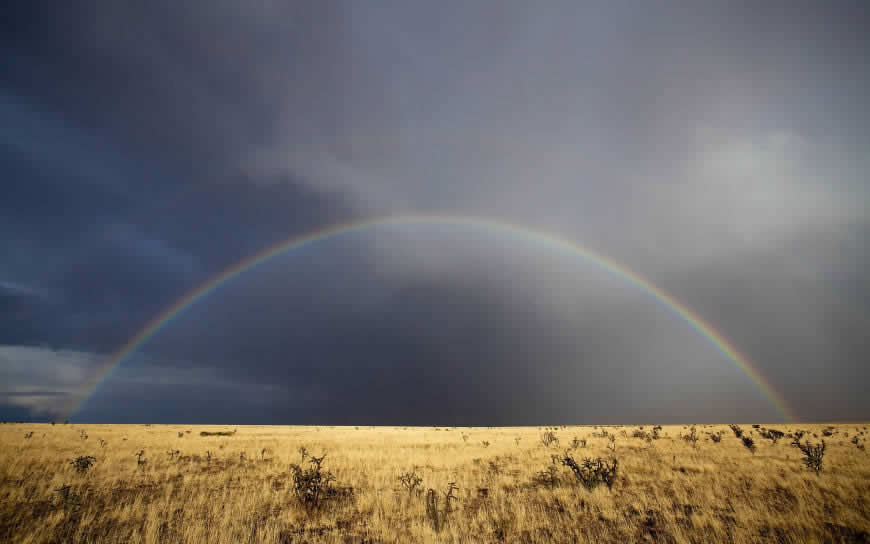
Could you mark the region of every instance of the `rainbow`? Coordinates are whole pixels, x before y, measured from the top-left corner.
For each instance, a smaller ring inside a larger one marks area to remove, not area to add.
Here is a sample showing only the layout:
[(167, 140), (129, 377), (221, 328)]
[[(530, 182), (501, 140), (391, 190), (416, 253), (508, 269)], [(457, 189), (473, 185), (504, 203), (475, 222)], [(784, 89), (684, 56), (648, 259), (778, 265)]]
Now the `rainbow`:
[(127, 358), (191, 306), (243, 273), (279, 255), (346, 234), (388, 226), (407, 225), (450, 225), (494, 231), (511, 235), (590, 262), (633, 285), (664, 305), (710, 342), (750, 378), (780, 415), (787, 421), (794, 420), (786, 402), (754, 367), (744, 355), (706, 321), (672, 296), (643, 277), (615, 261), (557, 236), (532, 229), (485, 218), (442, 215), (402, 215), (375, 218), (337, 225), (294, 237), (262, 250), (231, 266), (198, 287), (190, 291), (148, 322), (138, 333), (105, 360), (85, 383), (73, 402), (70, 417), (79, 411), (96, 391)]

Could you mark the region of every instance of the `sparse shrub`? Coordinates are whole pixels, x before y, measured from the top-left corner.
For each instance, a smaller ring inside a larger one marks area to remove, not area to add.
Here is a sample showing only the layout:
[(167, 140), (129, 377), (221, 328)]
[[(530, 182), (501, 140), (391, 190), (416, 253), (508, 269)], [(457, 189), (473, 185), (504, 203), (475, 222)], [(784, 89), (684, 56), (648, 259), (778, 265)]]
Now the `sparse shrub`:
[(741, 439), (743, 444), (750, 452), (754, 454), (756, 450), (756, 447), (753, 439), (749, 436), (744, 435)]
[(445, 499), (443, 508), (439, 508), (439, 495), (433, 488), (428, 488), (426, 495), (426, 514), (436, 532), (440, 532), (443, 527), (447, 522), (449, 513), (452, 512), (451, 502), (458, 499), (453, 493), (459, 489), (454, 482), (448, 482), (448, 490), (444, 493)]
[(617, 447), (616, 444), (616, 436), (612, 434), (608, 435), (608, 441), (607, 448), (614, 452), (616, 452)]
[(484, 448), (488, 448), (490, 446), (490, 442), (485, 440), (481, 442), (481, 444)]
[(201, 431), (199, 435), (203, 437), (214, 436), (232, 436), (236, 433), (235, 429), (234, 431), (212, 431), (214, 432), (206, 431)]
[(309, 455), (309, 453), (306, 447), (301, 445), (298, 449), (298, 453), (300, 454), (301, 459), (300, 463), (304, 463), (306, 459)]
[(93, 456), (79, 456), (70, 462), (70, 463), (78, 473), (83, 474), (87, 472), (94, 464), (96, 462), (96, 458)]
[(296, 464), (291, 464), (290, 469), (293, 474), (293, 491), (296, 498), (303, 507), (308, 512), (318, 509), (329, 494), (331, 482), (335, 481), (335, 476), (330, 472), (323, 470), (322, 464), (326, 456), (325, 454), (320, 457), (310, 456), (309, 461), (311, 468), (305, 469)]
[(711, 440), (715, 443), (717, 443), (721, 442), (722, 436), (722, 434), (717, 432), (718, 433), (711, 433), (710, 436)]
[(426, 515), (432, 524), (433, 528), (435, 532), (440, 532), (441, 528), (441, 515), (439, 511), (439, 498), (437, 493), (433, 488), (428, 488), (426, 495), (425, 503), (426, 509)]
[(796, 447), (800, 449), (804, 458), (802, 460), (807, 467), (818, 474), (823, 469), (823, 459), (826, 447), (825, 441), (823, 439), (820, 444), (812, 445), (808, 440), (804, 445), (798, 442)]
[(515, 437), (515, 439), (514, 439), (517, 446), (519, 446), (521, 439), (521, 437)]
[(398, 479), (403, 487), (408, 490), (409, 495), (414, 493), (421, 484), (423, 480), (422, 476), (418, 475), (415, 470), (414, 471), (406, 472), (399, 475)]
[[(538, 472), (532, 479), (533, 484), (549, 488), (555, 487), (559, 482), (558, 470), (555, 465), (551, 465), (546, 470)], [(559, 456), (555, 456), (554, 462), (560, 460)]]
[(774, 445), (778, 442), (777, 441), (785, 436), (784, 432), (774, 429), (768, 429), (762, 433), (762, 436), (772, 441)]
[(736, 438), (741, 439), (743, 436), (743, 431), (738, 425), (734, 424), (730, 424), (729, 427), (733, 432)]
[(108, 444), (107, 443), (104, 439), (99, 439), (99, 444), (101, 448), (106, 448), (104, 447)]
[(586, 439), (579, 439), (576, 437), (574, 437), (571, 442), (570, 447), (571, 449), (584, 448), (586, 447), (587, 443)]
[(683, 440), (689, 443), (696, 448), (697, 446), (697, 442), (699, 438), (697, 434), (696, 427), (692, 426), (689, 433), (682, 436)]
[(80, 430), (79, 436), (80, 434), (80, 439), (83, 440), (83, 441), (88, 439), (88, 435), (85, 430)]
[(167, 453), (170, 459), (173, 460), (179, 456), (180, 455), (180, 451), (176, 449), (177, 450), (169, 450)]
[(178, 438), (183, 438), (185, 433), (183, 431), (179, 431), (177, 434)]
[(651, 441), (651, 435), (641, 429), (635, 429), (632, 434), (632, 438), (636, 438), (649, 441), (650, 439)]
[(828, 427), (822, 430), (822, 432), (823, 436), (828, 437), (833, 436), (834, 432), (834, 428), (832, 427)]
[(594, 459), (587, 457), (579, 464), (570, 456), (566, 452), (559, 460), (561, 464), (570, 468), (579, 482), (588, 490), (593, 489), (602, 483), (611, 489), (616, 479), (618, 466), (618, 462), (616, 458), (605, 460), (599, 457)]
[(464, 442), (467, 443), (469, 436), (467, 434), (463, 433), (462, 433), (461, 437)]
[(145, 453), (144, 450), (141, 450), (134, 455), (137, 457), (137, 467), (144, 469), (145, 465), (147, 464), (147, 460), (144, 457)]
[(456, 484), (456, 482), (447, 482), (447, 491), (444, 492), (444, 512), (449, 513), (453, 511), (453, 507), (450, 505), (450, 501), (454, 501), (459, 500), (453, 493), (455, 491), (459, 491), (459, 488)]
[(541, 443), (546, 447), (550, 447), (551, 445), (558, 444), (559, 440), (556, 434), (552, 431), (545, 431), (540, 436)]
[(33, 432), (31, 431), (26, 433), (25, 434), (25, 439), (29, 439), (33, 436)]

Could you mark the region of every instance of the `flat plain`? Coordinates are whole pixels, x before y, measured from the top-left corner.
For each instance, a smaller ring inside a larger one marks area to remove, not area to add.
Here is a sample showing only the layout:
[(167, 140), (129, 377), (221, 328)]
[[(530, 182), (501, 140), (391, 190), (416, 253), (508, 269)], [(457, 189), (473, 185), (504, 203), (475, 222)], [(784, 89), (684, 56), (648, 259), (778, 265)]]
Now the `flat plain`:
[[(496, 428), (10, 424), (0, 425), (0, 542), (312, 542), (507, 542), (530, 543), (571, 542), (870, 542), (870, 455), (864, 447), (870, 434), (866, 423), (739, 425), (742, 437), (730, 425), (501, 427)], [(824, 441), (820, 472), (807, 465), (808, 451)]]

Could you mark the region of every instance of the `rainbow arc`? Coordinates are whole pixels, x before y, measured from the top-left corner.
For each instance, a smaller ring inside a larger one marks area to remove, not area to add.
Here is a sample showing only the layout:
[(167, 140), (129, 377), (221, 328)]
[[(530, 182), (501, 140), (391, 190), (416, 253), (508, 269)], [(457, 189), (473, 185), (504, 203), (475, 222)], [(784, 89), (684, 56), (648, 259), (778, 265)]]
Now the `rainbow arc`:
[(614, 260), (578, 245), (566, 239), (544, 232), (495, 220), (475, 217), (440, 215), (402, 215), (376, 218), (333, 226), (291, 238), (256, 253), (229, 267), (181, 297), (153, 318), (136, 334), (102, 363), (84, 385), (68, 416), (78, 413), (87, 401), (111, 376), (120, 365), (158, 333), (192, 306), (242, 274), (280, 255), (347, 234), (391, 226), (414, 225), (449, 225), (498, 232), (569, 255), (602, 268), (614, 276), (634, 286), (663, 305), (710, 342), (752, 380), (767, 400), (786, 421), (794, 420), (785, 401), (742, 353), (709, 323), (675, 298), (640, 275)]

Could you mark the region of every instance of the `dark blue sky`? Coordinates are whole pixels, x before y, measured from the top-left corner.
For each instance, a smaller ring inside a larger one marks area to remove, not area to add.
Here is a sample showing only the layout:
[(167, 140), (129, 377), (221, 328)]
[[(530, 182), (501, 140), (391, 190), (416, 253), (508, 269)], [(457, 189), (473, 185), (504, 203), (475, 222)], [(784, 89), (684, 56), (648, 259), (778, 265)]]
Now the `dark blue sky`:
[[(868, 354), (870, 153), (868, 9), (859, 2), (596, 3), (442, 2), (413, 7), (400, 2), (312, 2), (308, 3), (150, 2), (144, 5), (93, 1), (72, 3), (12, 2), (0, 20), (0, 195), (0, 420), (61, 418), (100, 363), (173, 302), (241, 259), (285, 239), (339, 223), (385, 214), (436, 213), (485, 217), (555, 233), (613, 258), (674, 295), (743, 350), (801, 418), (823, 420), (870, 418)], [(544, 247), (479, 231), (408, 226), (347, 235), (282, 256), (237, 278), (184, 313), (128, 359), (75, 416), (81, 420), (107, 422), (426, 424), (510, 424), (773, 420), (779, 416), (746, 375), (663, 305), (602, 270), (552, 253)]]

